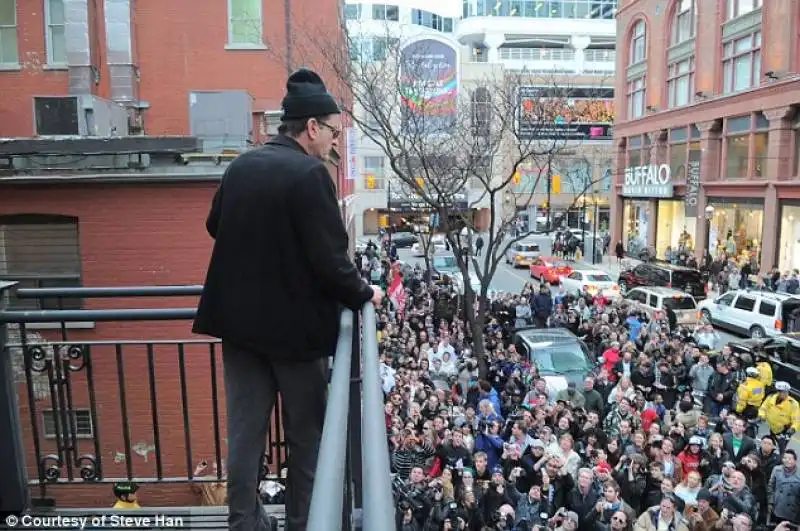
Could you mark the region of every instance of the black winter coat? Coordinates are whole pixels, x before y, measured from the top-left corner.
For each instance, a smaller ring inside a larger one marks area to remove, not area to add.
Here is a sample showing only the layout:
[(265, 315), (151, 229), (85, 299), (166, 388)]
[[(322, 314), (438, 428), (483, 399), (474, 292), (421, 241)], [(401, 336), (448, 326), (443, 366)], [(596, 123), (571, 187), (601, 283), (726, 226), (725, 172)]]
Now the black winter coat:
[(335, 349), (342, 305), (356, 310), (372, 297), (372, 290), (363, 280), (348, 255), (348, 239), (336, 198), (335, 187), (323, 162), (307, 154), (297, 141), (279, 135), (261, 148), (240, 155), (228, 167), (214, 198), (207, 221), (207, 230), (215, 241), (193, 331), (221, 338), (239, 347), (258, 351), (271, 361), (308, 361), (332, 355)]

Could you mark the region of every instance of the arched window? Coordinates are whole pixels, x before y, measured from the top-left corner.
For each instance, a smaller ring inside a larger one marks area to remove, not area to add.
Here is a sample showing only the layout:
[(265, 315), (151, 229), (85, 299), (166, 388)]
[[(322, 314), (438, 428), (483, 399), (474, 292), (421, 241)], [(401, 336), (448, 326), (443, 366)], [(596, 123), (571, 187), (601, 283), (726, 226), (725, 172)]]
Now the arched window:
[(646, 24), (644, 20), (639, 20), (633, 28), (632, 37), (630, 44), (629, 59), (629, 64), (632, 65), (644, 61), (646, 57)]
[(685, 41), (694, 37), (696, 30), (696, 21), (697, 9), (696, 0), (677, 0), (671, 28), (671, 37), (670, 44), (674, 45)]

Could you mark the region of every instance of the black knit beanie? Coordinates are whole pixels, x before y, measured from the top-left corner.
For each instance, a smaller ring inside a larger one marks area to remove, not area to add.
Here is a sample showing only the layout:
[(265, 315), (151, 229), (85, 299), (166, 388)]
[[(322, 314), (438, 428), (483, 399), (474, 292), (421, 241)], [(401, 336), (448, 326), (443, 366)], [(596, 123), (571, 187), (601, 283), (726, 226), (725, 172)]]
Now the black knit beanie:
[(283, 113), (280, 120), (284, 121), (314, 117), (325, 116), (333, 114), (340, 114), (341, 110), (332, 95), (328, 92), (324, 83), (318, 74), (310, 70), (301, 68), (289, 76), (286, 86), (287, 93), (282, 102)]

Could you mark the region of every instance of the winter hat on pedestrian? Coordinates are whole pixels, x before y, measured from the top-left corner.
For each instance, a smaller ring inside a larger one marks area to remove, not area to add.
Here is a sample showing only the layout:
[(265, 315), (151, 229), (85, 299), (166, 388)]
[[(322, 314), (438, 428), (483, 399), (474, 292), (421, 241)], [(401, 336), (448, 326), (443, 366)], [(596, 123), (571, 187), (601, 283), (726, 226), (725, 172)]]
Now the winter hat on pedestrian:
[(705, 488), (701, 488), (697, 495), (697, 500), (699, 501), (703, 500), (708, 501), (713, 501), (714, 497), (711, 492), (707, 489)]
[(282, 102), (283, 113), (281, 117), (281, 121), (300, 119), (341, 113), (341, 109), (327, 89), (320, 76), (311, 70), (301, 68), (289, 76), (286, 86), (287, 93)]

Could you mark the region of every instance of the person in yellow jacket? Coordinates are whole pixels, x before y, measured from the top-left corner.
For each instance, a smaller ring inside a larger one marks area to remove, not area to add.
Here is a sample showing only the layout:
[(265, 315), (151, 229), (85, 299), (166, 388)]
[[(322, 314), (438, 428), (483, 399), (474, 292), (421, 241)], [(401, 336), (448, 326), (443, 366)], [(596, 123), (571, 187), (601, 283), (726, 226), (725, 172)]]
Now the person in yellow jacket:
[(737, 387), (737, 394), (736, 413), (741, 415), (744, 419), (751, 420), (757, 418), (759, 413), (759, 409), (765, 397), (765, 389), (763, 383), (758, 379), (759, 373), (755, 367), (748, 367), (746, 370), (747, 379)]
[(784, 452), (792, 436), (800, 427), (800, 405), (795, 398), (789, 396), (790, 386), (787, 382), (779, 381), (774, 385), (777, 392), (766, 398), (759, 410), (759, 417), (767, 422), (771, 433), (777, 440), (780, 452)]
[(114, 495), (116, 499), (113, 509), (137, 509), (141, 508), (136, 493), (139, 487), (135, 483), (129, 482), (122, 483), (115, 483), (113, 487)]
[(769, 389), (773, 383), (773, 373), (772, 368), (765, 353), (762, 351), (758, 351), (754, 354), (757, 360), (756, 367), (759, 373), (758, 377), (765, 389)]

